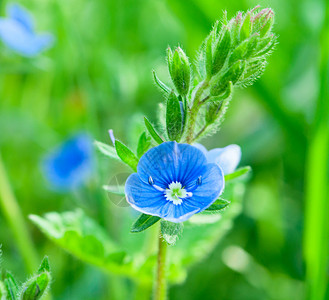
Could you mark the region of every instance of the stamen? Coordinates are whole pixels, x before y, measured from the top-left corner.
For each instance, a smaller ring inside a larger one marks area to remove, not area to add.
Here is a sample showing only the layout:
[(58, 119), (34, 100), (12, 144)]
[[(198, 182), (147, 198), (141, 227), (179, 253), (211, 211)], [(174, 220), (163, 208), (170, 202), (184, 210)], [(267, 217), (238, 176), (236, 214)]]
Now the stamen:
[(202, 183), (202, 176), (199, 176), (196, 183), (197, 185), (201, 185)]
[(153, 179), (150, 175), (148, 179), (149, 184), (153, 186), (154, 184), (154, 183)]

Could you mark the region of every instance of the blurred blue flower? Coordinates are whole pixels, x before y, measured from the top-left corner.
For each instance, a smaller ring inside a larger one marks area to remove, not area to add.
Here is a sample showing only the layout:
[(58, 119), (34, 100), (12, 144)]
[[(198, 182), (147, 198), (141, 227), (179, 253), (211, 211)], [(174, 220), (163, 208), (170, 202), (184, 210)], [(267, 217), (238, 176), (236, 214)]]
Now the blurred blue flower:
[(0, 38), (6, 46), (24, 56), (35, 56), (44, 50), (52, 46), (54, 40), (54, 36), (49, 33), (45, 33), (35, 34), (33, 20), (31, 16), (24, 8), (17, 4), (9, 4), (7, 7), (7, 18), (0, 18)]
[(193, 146), (186, 144), (181, 144), (174, 142), (165, 142), (158, 146), (151, 149), (141, 157), (137, 167), (137, 173), (130, 175), (126, 182), (125, 189), (126, 197), (129, 204), (137, 210), (146, 214), (157, 216), (172, 222), (183, 222), (193, 215), (202, 211), (208, 207), (217, 199), (224, 189), (224, 176), (222, 171), (215, 163), (208, 163), (204, 154), (198, 149)]
[(205, 155), (209, 163), (214, 163), (221, 167), (225, 175), (234, 172), (238, 165), (241, 159), (241, 150), (240, 146), (234, 144), (226, 146), (227, 147), (221, 148), (216, 148), (209, 151), (202, 145), (200, 144), (194, 144), (194, 146), (201, 150)]
[(75, 188), (81, 185), (91, 177), (94, 165), (93, 156), (92, 154), (93, 148), (92, 142), (88, 135), (84, 134), (78, 134), (69, 139), (59, 146), (46, 156), (43, 163), (43, 170), (47, 179), (54, 188), (58, 190), (67, 190)]

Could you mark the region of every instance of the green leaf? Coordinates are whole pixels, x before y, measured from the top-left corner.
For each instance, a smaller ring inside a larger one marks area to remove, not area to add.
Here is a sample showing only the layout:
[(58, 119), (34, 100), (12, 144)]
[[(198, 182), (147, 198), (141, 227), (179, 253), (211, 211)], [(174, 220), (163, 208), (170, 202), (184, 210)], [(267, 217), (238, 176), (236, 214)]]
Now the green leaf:
[(144, 118), (144, 122), (147, 129), (153, 139), (159, 144), (163, 143), (164, 142), (163, 140), (156, 131), (153, 126), (145, 116)]
[(120, 141), (116, 140), (115, 143), (115, 149), (116, 147), (117, 154), (121, 160), (129, 166), (136, 172), (137, 170), (138, 159), (134, 153), (126, 146), (122, 143)]
[(143, 231), (150, 227), (160, 220), (160, 217), (148, 215), (146, 214), (141, 214), (139, 217), (132, 226), (131, 231), (131, 232), (135, 233)]
[(220, 198), (216, 200), (211, 206), (206, 209), (206, 211), (218, 212), (222, 210), (227, 207), (230, 203), (230, 201), (223, 199)]
[(15, 300), (19, 298), (17, 298), (18, 292), (18, 286), (15, 279), (11, 274), (7, 272), (7, 275), (5, 280), (4, 281), (5, 286), (7, 291), (7, 299), (11, 300)]
[(150, 148), (151, 144), (151, 138), (147, 136), (145, 132), (143, 132), (140, 137), (138, 142), (137, 153), (138, 158), (139, 158)]
[(155, 71), (153, 69), (153, 77), (155, 82), (157, 86), (161, 89), (167, 94), (169, 94), (171, 91), (171, 89), (158, 78)]
[(161, 220), (161, 232), (162, 236), (167, 243), (171, 245), (175, 244), (179, 237), (182, 233), (183, 229), (183, 224), (181, 223), (175, 223), (164, 220)]
[(117, 154), (116, 149), (114, 147), (104, 143), (98, 141), (94, 141), (94, 145), (97, 147), (100, 152), (109, 157), (116, 160), (120, 161), (120, 159)]
[[(81, 209), (74, 212), (54, 213), (49, 213), (42, 217), (35, 215), (30, 215), (29, 218), (49, 239), (68, 252), (86, 262), (97, 266), (101, 268), (112, 272), (116, 274), (120, 274), (128, 276), (134, 276), (134, 269), (132, 269), (131, 260), (121, 248), (109, 238), (108, 234), (93, 220), (86, 216)], [(118, 253), (120, 253), (120, 262), (118, 259)]]
[(242, 167), (238, 169), (234, 172), (230, 174), (225, 175), (225, 181), (229, 181), (235, 179), (248, 173), (251, 171), (251, 167), (249, 166), (245, 166), (247, 167)]
[(38, 274), (45, 272), (50, 272), (50, 267), (49, 260), (47, 256), (45, 256), (42, 261), (40, 266), (38, 270)]
[(124, 197), (125, 193), (125, 186), (113, 185), (103, 185), (103, 189), (108, 192), (119, 195), (123, 195)]
[(183, 118), (182, 116), (180, 104), (178, 98), (173, 91), (172, 91), (167, 100), (166, 113), (166, 121), (167, 133), (170, 140), (179, 142), (181, 138), (182, 134)]

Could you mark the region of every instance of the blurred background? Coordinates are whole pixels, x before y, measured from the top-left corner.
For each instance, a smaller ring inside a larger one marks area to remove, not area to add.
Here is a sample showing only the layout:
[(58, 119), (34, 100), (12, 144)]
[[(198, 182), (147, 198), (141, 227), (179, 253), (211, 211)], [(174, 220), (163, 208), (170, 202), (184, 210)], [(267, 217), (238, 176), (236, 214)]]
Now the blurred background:
[[(234, 225), (209, 256), (191, 267), (185, 282), (171, 286), (170, 299), (290, 300), (295, 299), (329, 299), (327, 282), (328, 242), (328, 175), (328, 145), (317, 141), (318, 128), (324, 128), (324, 136), (328, 136), (328, 95), (325, 91), (328, 70), (318, 63), (329, 51), (321, 51), (320, 36), (326, 32), (326, 1), (296, 0), (251, 1), (183, 0), (74, 0), (68, 1), (32, 0), (21, 3), (33, 15), (37, 32), (51, 32), (55, 38), (53, 45), (41, 53), (32, 57), (25, 57), (9, 49), (4, 42), (0, 46), (0, 151), (3, 167), (2, 173), (19, 205), (39, 259), (45, 254), (49, 255), (53, 272), (52, 295), (54, 299), (130, 299), (130, 295), (110, 292), (117, 279), (71, 256), (48, 240), (28, 219), (29, 214), (41, 215), (50, 211), (66, 211), (81, 207), (115, 234), (119, 221), (101, 186), (109, 181), (113, 172), (127, 172), (121, 165), (95, 152), (96, 169), (91, 181), (78, 192), (57, 190), (50, 185), (42, 171), (43, 158), (61, 143), (77, 133), (86, 132), (92, 138), (110, 144), (108, 129), (113, 129), (115, 136), (134, 149), (143, 127), (143, 114), (155, 122), (157, 105), (163, 100), (161, 93), (153, 83), (152, 74), (153, 68), (164, 82), (170, 83), (165, 61), (166, 46), (181, 45), (192, 59), (214, 23), (226, 9), (230, 19), (239, 9), (244, 11), (257, 5), (273, 8), (276, 14), (275, 32), (279, 34), (279, 43), (271, 57), (266, 72), (256, 84), (243, 90), (236, 90), (222, 128), (216, 135), (201, 142), (209, 149), (238, 143), (242, 148), (242, 165), (251, 165), (253, 172), (243, 198), (242, 212), (235, 218)], [(12, 231), (8, 225), (8, 218), (2, 206), (0, 213), (0, 242), (2, 246), (2, 268), (13, 270), (21, 280), (31, 271), (24, 261)], [(4, 201), (11, 195), (2, 182), (0, 196)], [(120, 283), (120, 288), (129, 290), (131, 285), (128, 279)], [(1, 16), (5, 18), (7, 1), (1, 1)], [(309, 292), (313, 287), (319, 294)]]

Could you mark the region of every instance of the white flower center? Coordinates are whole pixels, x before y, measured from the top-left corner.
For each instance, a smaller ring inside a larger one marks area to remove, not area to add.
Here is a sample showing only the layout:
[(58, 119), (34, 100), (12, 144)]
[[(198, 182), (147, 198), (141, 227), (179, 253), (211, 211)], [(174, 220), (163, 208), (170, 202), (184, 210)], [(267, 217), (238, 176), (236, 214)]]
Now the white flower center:
[(182, 203), (184, 198), (193, 196), (191, 192), (187, 192), (186, 189), (183, 188), (181, 183), (176, 181), (177, 182), (172, 182), (165, 191), (165, 196), (167, 200), (171, 201), (176, 205), (178, 205)]

